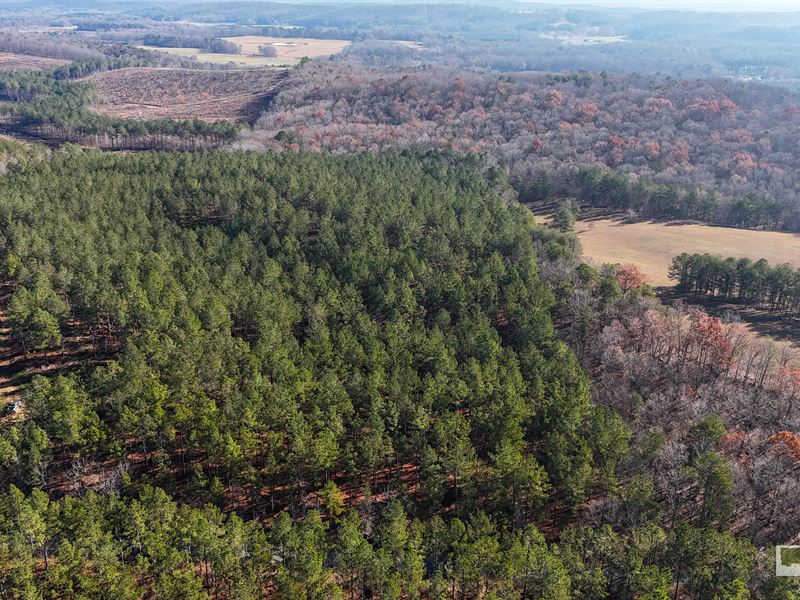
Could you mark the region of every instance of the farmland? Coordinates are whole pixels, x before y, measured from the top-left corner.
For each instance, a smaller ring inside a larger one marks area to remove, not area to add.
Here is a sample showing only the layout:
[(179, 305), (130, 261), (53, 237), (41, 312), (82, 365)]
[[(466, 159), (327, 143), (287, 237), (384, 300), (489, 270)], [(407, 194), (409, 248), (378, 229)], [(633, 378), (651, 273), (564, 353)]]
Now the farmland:
[(250, 67), (291, 66), (299, 62), (299, 59), (279, 58), (267, 57), (255, 55), (237, 54), (213, 53), (196, 48), (168, 47), (138, 46), (141, 48), (153, 51), (162, 52), (176, 56), (195, 58), (198, 62), (214, 64), (233, 64), (242, 67)]
[[(575, 227), (582, 245), (584, 258), (591, 264), (616, 263), (632, 263), (638, 265), (651, 284), (659, 289), (658, 294), (662, 302), (670, 304), (680, 301), (701, 306), (712, 314), (719, 315), (730, 312), (736, 313), (748, 330), (772, 340), (800, 347), (800, 332), (797, 319), (780, 312), (774, 312), (753, 306), (743, 306), (734, 302), (702, 295), (681, 293), (667, 275), (672, 259), (683, 252), (716, 254), (725, 257), (758, 259), (765, 258), (772, 266), (787, 262), (800, 268), (800, 234), (790, 233), (736, 229), (678, 222), (629, 222), (616, 218), (600, 218), (579, 221)], [(544, 222), (550, 220), (537, 215), (537, 220)]]
[(576, 230), (583, 247), (584, 256), (595, 263), (633, 263), (638, 265), (655, 286), (665, 286), (674, 284), (666, 275), (673, 257), (683, 252), (704, 252), (739, 258), (748, 257), (756, 260), (764, 257), (770, 264), (791, 263), (800, 267), (800, 234), (737, 229), (685, 223), (627, 222), (618, 219), (604, 218), (603, 219), (578, 221)]
[(572, 35), (556, 32), (541, 33), (541, 38), (552, 40), (563, 44), (576, 45), (595, 45), (623, 43), (627, 41), (624, 36), (611, 36), (593, 35), (589, 34), (583, 35), (578, 34)]
[[(222, 38), (237, 45), (240, 49), (241, 54), (212, 53), (199, 48), (169, 47), (139, 46), (150, 50), (164, 52), (175, 56), (192, 57), (201, 62), (216, 64), (225, 64), (232, 63), (239, 66), (250, 67), (279, 66), (292, 66), (298, 64), (303, 57), (314, 58), (326, 57), (340, 52), (349, 45), (350, 41), (340, 40), (305, 38), (284, 38), (250, 35)], [(271, 46), (275, 48), (276, 53), (275, 57), (262, 56), (259, 50), (260, 46)]]
[(69, 61), (57, 59), (34, 56), (12, 53), (0, 52), (0, 70), (8, 71), (9, 70), (37, 70), (49, 68), (69, 63)]
[(288, 60), (292, 59), (298, 61), (303, 57), (314, 58), (326, 57), (331, 55), (340, 53), (343, 49), (350, 45), (350, 41), (331, 39), (301, 38), (283, 38), (249, 35), (223, 38), (238, 45), (243, 55), (259, 55), (259, 46), (272, 46), (276, 49), (278, 59)]
[(122, 117), (142, 119), (161, 118), (189, 119), (196, 118), (208, 121), (224, 120), (252, 121), (263, 107), (266, 98), (274, 92), (286, 72), (278, 69), (211, 71), (182, 69), (131, 68), (98, 73), (86, 79), (98, 89), (100, 101), (95, 108), (98, 113)]

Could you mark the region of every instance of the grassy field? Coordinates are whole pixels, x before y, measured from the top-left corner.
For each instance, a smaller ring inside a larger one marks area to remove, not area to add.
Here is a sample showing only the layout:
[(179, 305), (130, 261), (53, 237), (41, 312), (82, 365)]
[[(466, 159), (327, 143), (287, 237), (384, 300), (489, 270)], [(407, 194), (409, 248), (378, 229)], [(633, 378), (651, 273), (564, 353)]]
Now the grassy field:
[(389, 42), (415, 50), (424, 50), (425, 48), (420, 42), (405, 40), (388, 40)]
[[(723, 302), (701, 295), (680, 295), (673, 286), (676, 282), (668, 279), (667, 272), (673, 258), (683, 252), (720, 254), (725, 257), (746, 257), (756, 260), (765, 257), (771, 264), (790, 263), (800, 268), (800, 234), (747, 230), (682, 223), (627, 222), (621, 219), (600, 218), (577, 222), (576, 229), (582, 245), (585, 260), (591, 264), (614, 263), (633, 263), (639, 266), (654, 286), (660, 287), (659, 296), (668, 305), (678, 300), (703, 306), (709, 312), (716, 315), (731, 311), (737, 313), (750, 331), (782, 343), (788, 343), (800, 348), (800, 329), (796, 320), (757, 309), (748, 309), (739, 305)], [(547, 222), (550, 218), (537, 215), (537, 220)]]
[(666, 276), (673, 257), (683, 252), (720, 254), (724, 257), (748, 257), (753, 259), (766, 258), (771, 264), (790, 263), (800, 267), (800, 234), (735, 229), (694, 224), (639, 222), (628, 223), (621, 220), (609, 219), (579, 221), (576, 226), (585, 257), (596, 263), (636, 263), (657, 287), (675, 284)]
[(314, 58), (325, 57), (339, 53), (352, 43), (346, 40), (303, 38), (282, 38), (251, 35), (223, 38), (238, 45), (243, 55), (259, 55), (259, 46), (273, 46), (277, 53), (277, 58), (286, 60), (291, 59), (299, 61), (302, 57)]
[(168, 47), (138, 46), (145, 49), (164, 52), (178, 56), (189, 57), (193, 57), (202, 62), (217, 64), (223, 64), (232, 63), (239, 66), (250, 67), (268, 67), (293, 66), (299, 62), (299, 58), (285, 57), (281, 58), (279, 52), (279, 56), (274, 58), (245, 54), (223, 54), (211, 53), (195, 48), (178, 48)]
[(541, 34), (541, 37), (566, 44), (573, 45), (597, 45), (614, 44), (627, 42), (624, 36), (611, 36), (589, 35), (573, 35), (563, 34), (555, 32)]
[(77, 30), (78, 26), (41, 26), (18, 29), (19, 33), (37, 33), (58, 34), (71, 32)]
[(178, 119), (200, 118), (209, 122), (224, 119), (252, 122), (263, 109), (266, 97), (272, 94), (286, 72), (282, 69), (205, 70), (183, 69), (129, 68), (102, 72), (86, 78), (98, 88), (102, 102), (94, 108), (98, 112), (112, 116), (142, 119), (167, 117)]

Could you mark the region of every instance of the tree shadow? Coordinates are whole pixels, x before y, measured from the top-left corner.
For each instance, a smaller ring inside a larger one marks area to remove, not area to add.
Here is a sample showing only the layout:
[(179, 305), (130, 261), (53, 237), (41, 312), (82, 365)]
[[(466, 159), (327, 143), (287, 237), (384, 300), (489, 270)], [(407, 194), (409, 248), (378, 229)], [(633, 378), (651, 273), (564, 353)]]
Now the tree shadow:
[(800, 319), (780, 312), (771, 312), (763, 308), (747, 306), (728, 300), (681, 292), (675, 286), (656, 287), (656, 294), (663, 303), (672, 305), (679, 301), (689, 304), (698, 305), (712, 315), (721, 316), (727, 313), (732, 313), (738, 316), (744, 324), (748, 325), (752, 330), (761, 335), (768, 336), (776, 340), (790, 343), (800, 348)]

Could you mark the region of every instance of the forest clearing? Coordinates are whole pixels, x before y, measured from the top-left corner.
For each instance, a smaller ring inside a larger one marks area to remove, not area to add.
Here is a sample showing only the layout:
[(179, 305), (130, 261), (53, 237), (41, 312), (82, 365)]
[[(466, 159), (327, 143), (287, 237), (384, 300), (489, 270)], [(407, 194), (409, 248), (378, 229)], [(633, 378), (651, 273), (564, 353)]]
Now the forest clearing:
[[(302, 58), (324, 58), (341, 52), (352, 43), (346, 40), (306, 38), (283, 38), (253, 35), (226, 37), (221, 39), (239, 46), (240, 54), (212, 52), (202, 48), (184, 47), (163, 47), (143, 45), (138, 47), (182, 57), (192, 57), (201, 62), (216, 64), (225, 64), (232, 63), (245, 67), (290, 66), (298, 64)], [(275, 51), (275, 56), (268, 56), (261, 54), (261, 46), (271, 46)]]
[(351, 42), (346, 40), (306, 38), (285, 38), (251, 35), (222, 38), (238, 45), (242, 55), (259, 55), (261, 46), (271, 46), (275, 48), (278, 59), (294, 59), (298, 60), (304, 57), (313, 58), (325, 57), (342, 52)]
[(6, 52), (0, 52), (0, 70), (6, 71), (15, 70), (41, 70), (66, 64), (70, 61), (60, 59), (35, 56)]
[(199, 48), (167, 47), (158, 47), (141, 45), (140, 48), (170, 54), (174, 56), (195, 58), (198, 62), (216, 64), (227, 64), (232, 63), (239, 66), (252, 68), (276, 66), (292, 66), (300, 60), (278, 58), (255, 55), (218, 53), (208, 52)]
[(85, 79), (96, 86), (102, 101), (93, 109), (102, 114), (138, 119), (159, 118), (192, 119), (197, 118), (210, 122), (226, 119), (238, 121), (249, 121), (256, 118), (267, 100), (285, 76), (285, 71), (280, 69), (209, 71), (182, 69), (144, 68), (128, 68), (98, 73)]
[(667, 286), (675, 284), (668, 277), (667, 272), (673, 258), (683, 252), (703, 252), (737, 258), (748, 257), (754, 260), (765, 258), (772, 264), (790, 263), (800, 268), (800, 235), (794, 233), (739, 229), (678, 222), (663, 223), (646, 221), (631, 223), (618, 219), (601, 219), (589, 221), (578, 221), (576, 231), (583, 247), (584, 256), (594, 263), (633, 263), (638, 265), (654, 286)]

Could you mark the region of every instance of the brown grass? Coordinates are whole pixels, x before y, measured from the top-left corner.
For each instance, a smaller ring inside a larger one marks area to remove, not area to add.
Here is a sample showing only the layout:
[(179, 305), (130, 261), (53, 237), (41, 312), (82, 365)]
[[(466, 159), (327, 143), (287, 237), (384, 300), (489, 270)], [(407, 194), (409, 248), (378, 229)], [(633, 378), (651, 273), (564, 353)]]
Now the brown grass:
[(70, 63), (66, 60), (18, 54), (12, 53), (0, 52), (0, 70), (6, 71), (17, 70), (42, 70)]
[(673, 258), (683, 252), (720, 254), (724, 257), (748, 257), (755, 260), (765, 257), (771, 264), (790, 263), (800, 267), (800, 234), (747, 230), (682, 223), (627, 222), (618, 219), (600, 219), (591, 221), (578, 221), (576, 230), (583, 247), (584, 257), (595, 263), (636, 263), (656, 286), (667, 286), (676, 283), (668, 278), (667, 272)]
[(184, 69), (129, 68), (98, 73), (86, 79), (97, 87), (101, 101), (95, 108), (98, 113), (114, 116), (141, 119), (163, 118), (186, 119), (198, 118), (207, 121), (223, 120), (250, 121), (254, 120), (285, 75), (285, 70), (273, 69), (209, 71)]
[(258, 55), (240, 54), (210, 53), (198, 48), (166, 47), (144, 46), (137, 46), (143, 49), (170, 54), (177, 56), (194, 58), (200, 63), (205, 63), (227, 65), (231, 64), (237, 67), (257, 68), (262, 67), (295, 66), (300, 59), (288, 58), (266, 57)]
[(276, 48), (278, 58), (297, 59), (304, 57), (312, 58), (325, 57), (339, 53), (352, 43), (346, 40), (303, 38), (283, 38), (249, 35), (223, 38), (237, 44), (243, 54), (252, 55), (259, 55), (259, 46), (266, 45), (271, 45)]

